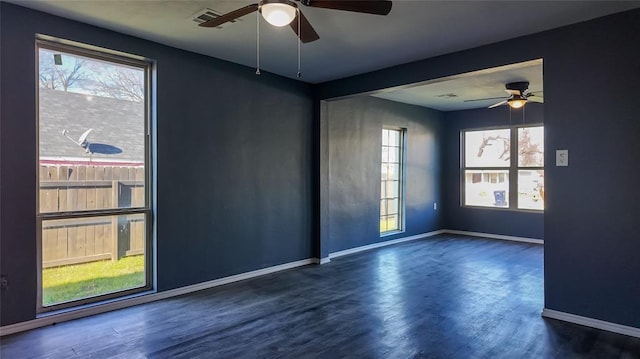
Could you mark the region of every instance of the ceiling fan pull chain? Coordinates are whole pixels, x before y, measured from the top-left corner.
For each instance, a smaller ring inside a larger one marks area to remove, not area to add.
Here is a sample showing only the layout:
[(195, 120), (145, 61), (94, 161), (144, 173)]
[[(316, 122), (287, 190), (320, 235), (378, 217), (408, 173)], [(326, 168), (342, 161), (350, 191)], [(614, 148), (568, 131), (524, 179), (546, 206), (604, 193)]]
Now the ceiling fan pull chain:
[(297, 9), (297, 13), (298, 31), (298, 37), (297, 46), (298, 54), (297, 52), (298, 60), (298, 67), (297, 78), (301, 78), (302, 77), (301, 70), (301, 26), (301, 19), (300, 21), (301, 14), (300, 9)]
[(512, 123), (512, 110), (511, 106), (507, 106), (509, 109), (509, 124), (511, 127)]
[(257, 60), (256, 58), (257, 63), (256, 68), (256, 75), (260, 75), (260, 12), (256, 11), (257, 16), (256, 17), (257, 31), (256, 44)]

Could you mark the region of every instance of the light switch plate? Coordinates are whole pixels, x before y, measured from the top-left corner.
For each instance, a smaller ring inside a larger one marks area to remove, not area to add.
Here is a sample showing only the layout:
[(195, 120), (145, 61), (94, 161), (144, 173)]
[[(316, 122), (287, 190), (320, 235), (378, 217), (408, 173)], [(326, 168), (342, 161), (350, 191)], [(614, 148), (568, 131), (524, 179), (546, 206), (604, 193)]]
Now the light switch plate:
[(557, 150), (556, 153), (556, 166), (569, 166), (568, 150)]

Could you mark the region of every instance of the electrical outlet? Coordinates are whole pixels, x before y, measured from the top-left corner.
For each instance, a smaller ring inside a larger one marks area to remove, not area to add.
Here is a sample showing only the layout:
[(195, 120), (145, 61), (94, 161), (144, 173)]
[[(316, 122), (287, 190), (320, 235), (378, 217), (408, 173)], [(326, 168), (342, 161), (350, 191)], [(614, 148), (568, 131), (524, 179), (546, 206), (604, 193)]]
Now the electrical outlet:
[(8, 276), (6, 275), (0, 275), (0, 289), (2, 290), (6, 290), (8, 287)]

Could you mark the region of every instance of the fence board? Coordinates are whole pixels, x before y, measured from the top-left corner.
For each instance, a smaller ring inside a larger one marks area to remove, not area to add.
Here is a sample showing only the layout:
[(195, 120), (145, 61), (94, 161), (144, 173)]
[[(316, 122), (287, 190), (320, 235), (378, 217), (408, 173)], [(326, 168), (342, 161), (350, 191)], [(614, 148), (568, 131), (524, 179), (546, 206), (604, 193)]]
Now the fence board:
[(69, 257), (68, 244), (68, 231), (66, 227), (56, 229), (57, 234), (56, 239), (56, 253), (55, 258), (60, 259)]
[[(55, 196), (50, 203), (50, 209), (53, 211), (59, 211), (60, 209), (60, 199), (59, 190), (57, 187), (54, 194)], [(53, 180), (57, 180), (59, 176), (59, 168), (56, 166), (52, 166), (47, 168), (48, 179), (49, 181)]]
[(113, 227), (111, 223), (102, 226), (103, 228), (103, 242), (105, 253), (114, 253), (113, 243), (112, 239), (115, 234), (113, 232)]
[(105, 167), (104, 170), (104, 180), (113, 180), (113, 167)]
[[(40, 187), (40, 211), (45, 212), (117, 208), (120, 203), (125, 207), (133, 206), (140, 207), (145, 205), (144, 168), (139, 167), (42, 165), (39, 169)], [(146, 228), (142, 217), (136, 215), (120, 218), (121, 232), (118, 227), (118, 216), (110, 217), (90, 217), (73, 220), (48, 220), (43, 222), (42, 237), (42, 259), (44, 268), (60, 265), (73, 264), (111, 258), (117, 260), (119, 256), (144, 253)]]
[[(105, 209), (110, 208), (110, 198), (112, 189), (110, 185), (109, 187), (96, 187), (96, 208)], [(95, 181), (104, 181), (111, 180), (106, 178), (105, 170), (106, 171), (105, 167), (101, 166), (97, 166), (95, 172)]]
[(67, 166), (67, 175), (66, 180), (71, 181), (76, 181), (78, 180), (78, 176), (76, 167), (74, 166)]
[(50, 230), (43, 230), (41, 238), (42, 243), (42, 247), (41, 252), (43, 261), (48, 261), (53, 259), (54, 255), (53, 251), (55, 247), (52, 245), (50, 237)]
[(143, 238), (144, 234), (143, 229), (143, 221), (139, 220), (132, 220), (131, 223), (131, 243), (130, 250), (143, 249)]
[[(96, 202), (96, 186), (92, 186), (87, 188), (86, 195), (86, 209), (94, 209), (98, 208)], [(86, 181), (95, 181), (95, 166), (88, 166), (86, 172)]]
[[(77, 201), (75, 205), (74, 209), (78, 210), (82, 210), (87, 209), (87, 187), (80, 187), (75, 190), (77, 190)], [(86, 174), (87, 170), (87, 166), (76, 166), (77, 171), (78, 175), (77, 180), (83, 182), (87, 181)]]
[(85, 236), (85, 256), (91, 256), (96, 254), (100, 254), (95, 251), (95, 229), (96, 225), (92, 225), (88, 226), (84, 226)]
[(68, 248), (67, 252), (69, 258), (72, 258), (84, 256), (84, 252), (83, 247), (78, 237), (78, 227), (74, 226), (67, 227), (68, 234)]

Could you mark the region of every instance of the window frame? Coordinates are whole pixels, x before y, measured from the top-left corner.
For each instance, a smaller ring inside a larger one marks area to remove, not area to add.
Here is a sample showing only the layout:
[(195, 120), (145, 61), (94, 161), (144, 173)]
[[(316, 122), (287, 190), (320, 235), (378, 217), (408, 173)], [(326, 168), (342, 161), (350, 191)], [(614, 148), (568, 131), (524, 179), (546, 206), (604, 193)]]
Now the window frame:
[[(520, 170), (543, 171), (545, 170), (544, 166), (540, 167), (520, 167), (518, 159), (518, 129), (523, 128), (542, 127), (544, 132), (544, 123), (532, 123), (530, 124), (523, 124), (494, 126), (461, 129), (460, 134), (460, 206), (466, 208), (506, 211), (511, 211), (535, 213), (544, 213), (545, 209), (519, 208), (518, 197), (518, 175)], [(510, 130), (510, 153), (509, 166), (503, 167), (466, 167), (466, 133), (479, 131), (502, 130), (506, 129)], [(509, 188), (508, 206), (504, 207), (494, 206), (486, 206), (466, 204), (466, 189), (465, 174), (467, 170), (508, 171)]]
[[(154, 220), (153, 209), (153, 192), (152, 123), (153, 73), (155, 65), (154, 61), (139, 56), (102, 48), (90, 45), (43, 35), (37, 35), (35, 43), (35, 72), (36, 146), (37, 160), (35, 164), (36, 168), (36, 208), (37, 290), (36, 313), (41, 314), (108, 301), (113, 299), (153, 290), (154, 284), (154, 238), (153, 224)], [(110, 63), (139, 68), (144, 71), (145, 98), (144, 103), (144, 160), (145, 202), (143, 206), (124, 208), (98, 209), (91, 209), (55, 212), (41, 212), (40, 201), (40, 180), (39, 176), (40, 158), (40, 112), (39, 95), (40, 91), (39, 76), (39, 49), (63, 52), (72, 55), (76, 55)], [(145, 285), (120, 291), (44, 306), (43, 299), (42, 274), (43, 270), (42, 253), (43, 237), (43, 222), (50, 220), (80, 219), (104, 216), (122, 216), (143, 214), (145, 223), (144, 230), (144, 245)]]
[[(399, 132), (399, 138), (398, 147), (399, 153), (398, 157), (400, 162), (399, 164), (398, 185), (398, 219), (397, 221), (398, 225), (396, 229), (388, 230), (383, 232), (379, 230), (380, 237), (383, 237), (405, 232), (405, 201), (406, 183), (405, 183), (407, 134), (407, 129), (405, 128), (394, 126), (383, 126), (381, 131), (386, 130), (396, 131)], [(382, 210), (379, 206), (379, 219), (378, 224), (382, 219)], [(382, 193), (379, 193), (378, 197), (380, 202), (386, 198), (382, 198)], [(382, 184), (382, 173), (380, 173), (380, 184)], [(380, 165), (390, 162), (383, 162), (381, 157)], [(384, 146), (381, 142), (380, 149)]]

